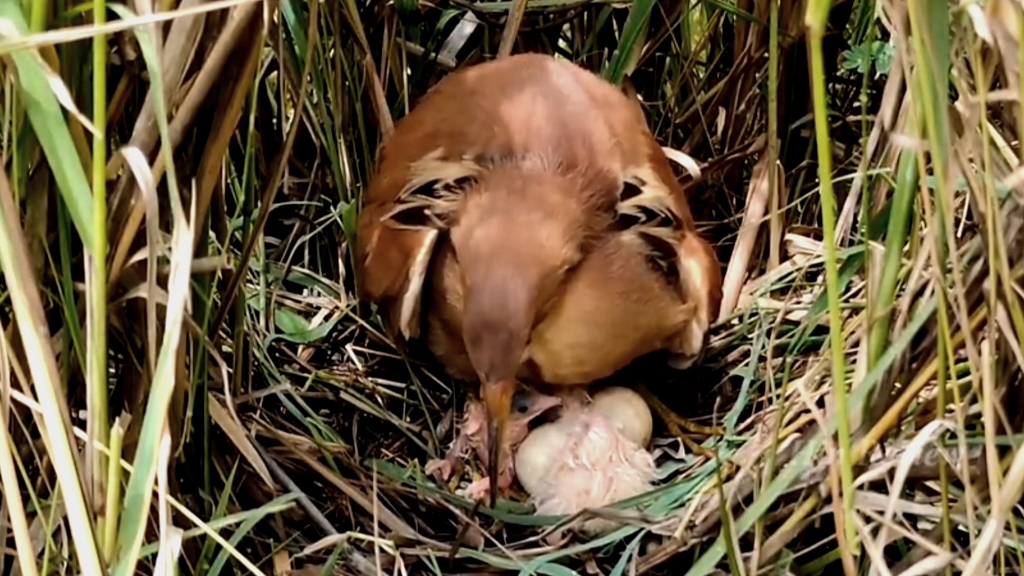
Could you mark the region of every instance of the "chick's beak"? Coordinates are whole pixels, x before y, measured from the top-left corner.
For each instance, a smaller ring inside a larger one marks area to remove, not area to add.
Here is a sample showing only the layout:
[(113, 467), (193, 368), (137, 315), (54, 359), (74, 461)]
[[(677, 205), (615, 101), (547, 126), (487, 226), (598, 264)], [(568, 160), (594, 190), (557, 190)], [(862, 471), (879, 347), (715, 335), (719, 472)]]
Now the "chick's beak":
[(515, 380), (502, 380), (494, 382), (484, 382), (482, 388), (482, 395), (486, 407), (488, 422), (488, 467), (490, 508), (494, 508), (496, 500), (500, 451), (503, 441), (507, 423), (511, 410), (512, 397), (515, 389)]

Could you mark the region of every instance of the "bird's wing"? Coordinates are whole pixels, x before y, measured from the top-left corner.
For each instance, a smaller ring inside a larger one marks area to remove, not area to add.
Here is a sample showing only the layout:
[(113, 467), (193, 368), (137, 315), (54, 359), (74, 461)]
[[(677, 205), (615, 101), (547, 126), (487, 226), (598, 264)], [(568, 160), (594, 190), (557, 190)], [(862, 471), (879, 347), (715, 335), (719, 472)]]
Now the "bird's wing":
[(457, 71), (433, 87), (407, 116), (401, 119), (380, 151), (376, 175), (365, 190), (357, 227), (355, 253), (360, 297), (382, 304), (386, 322), (405, 340), (418, 336), (422, 286), (436, 243), (451, 224), (450, 216), (457, 211), (462, 193), (474, 185), (477, 177), (495, 163), (531, 157), (556, 162), (566, 170), (610, 172), (621, 175), (622, 187), (616, 194), (603, 188), (594, 191), (595, 197), (581, 199), (580, 211), (607, 211), (643, 243), (655, 264), (671, 278), (678, 278), (678, 263), (670, 255), (683, 231), (693, 229), (693, 223), (682, 192), (661, 149), (649, 131), (639, 105), (609, 83), (571, 63), (540, 54), (525, 54), (497, 60)]

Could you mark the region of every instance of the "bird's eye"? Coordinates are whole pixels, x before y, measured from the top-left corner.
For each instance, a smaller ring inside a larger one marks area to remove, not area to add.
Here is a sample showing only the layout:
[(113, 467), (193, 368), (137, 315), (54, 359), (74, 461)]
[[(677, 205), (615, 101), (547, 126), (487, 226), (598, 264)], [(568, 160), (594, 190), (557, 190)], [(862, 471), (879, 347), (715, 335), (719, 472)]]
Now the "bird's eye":
[(512, 407), (515, 412), (522, 414), (527, 412), (529, 408), (529, 402), (528, 397), (524, 394), (516, 394), (514, 398)]

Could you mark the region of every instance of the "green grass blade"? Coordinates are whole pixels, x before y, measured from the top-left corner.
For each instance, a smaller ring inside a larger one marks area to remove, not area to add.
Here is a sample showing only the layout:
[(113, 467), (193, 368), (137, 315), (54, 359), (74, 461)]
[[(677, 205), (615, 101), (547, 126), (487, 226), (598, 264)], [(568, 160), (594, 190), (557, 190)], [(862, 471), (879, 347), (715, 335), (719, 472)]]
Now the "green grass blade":
[(842, 320), (839, 307), (838, 271), (836, 262), (835, 225), (837, 214), (836, 200), (832, 185), (832, 146), (829, 136), (822, 40), (824, 35), (831, 4), (830, 0), (812, 0), (807, 9), (808, 40), (811, 63), (811, 76), (814, 111), (814, 117), (821, 195), (821, 217), (823, 225), (823, 239), (826, 275), (826, 288), (828, 299), (833, 388), (835, 395), (835, 403), (840, 461), (841, 491), (845, 531), (845, 545), (851, 554), (855, 554), (857, 534), (853, 516), (853, 479), (849, 415), (846, 386), (845, 347), (842, 337)]
[[(32, 128), (42, 147), (73, 222), (87, 250), (92, 250), (95, 245), (94, 214), (89, 181), (81, 164), (61, 107), (48, 82), (42, 60), (35, 51), (20, 50), (10, 53), (18, 75), (18, 87)], [(0, 33), (8, 35), (14, 33), (25, 35), (29, 31), (17, 0), (0, 0), (0, 18), (13, 24), (14, 30), (7, 30)]]
[(628, 69), (635, 60), (641, 46), (639, 42), (646, 32), (652, 10), (655, 4), (655, 0), (635, 0), (632, 4), (620, 38), (618, 46), (604, 74), (605, 78), (616, 85), (620, 84), (624, 78)]
[(869, 355), (869, 368), (881, 356), (888, 341), (890, 325), (898, 281), (898, 275), (902, 262), (902, 257), (911, 221), (910, 217), (918, 179), (917, 163), (915, 154), (909, 150), (900, 155), (897, 183), (892, 201), (892, 208), (889, 216), (885, 247), (885, 255), (876, 300), (876, 309), (870, 318)]
[[(86, 365), (87, 385), (87, 429), (89, 436), (101, 445), (107, 445), (109, 428), (107, 399), (108, 395), (107, 330), (107, 258), (108, 246), (107, 231), (106, 172), (107, 144), (106, 140), (107, 112), (107, 36), (99, 33), (93, 40), (93, 123), (94, 127), (92, 168), (93, 228), (93, 241), (86, 268), (91, 281), (87, 285), (88, 301), (86, 319), (88, 344)], [(95, 502), (102, 501), (106, 491), (105, 483), (107, 467), (103, 453), (91, 446), (86, 449), (86, 467)], [(106, 0), (94, 0), (94, 23), (99, 26), (106, 22)]]

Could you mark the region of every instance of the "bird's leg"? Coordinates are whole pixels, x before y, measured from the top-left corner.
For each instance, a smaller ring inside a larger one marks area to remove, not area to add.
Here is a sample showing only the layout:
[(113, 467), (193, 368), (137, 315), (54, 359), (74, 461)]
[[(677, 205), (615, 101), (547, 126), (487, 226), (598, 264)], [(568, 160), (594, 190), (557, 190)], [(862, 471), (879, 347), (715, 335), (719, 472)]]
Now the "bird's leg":
[(707, 451), (697, 444), (685, 434), (683, 430), (706, 436), (719, 435), (724, 435), (724, 430), (720, 427), (715, 426), (711, 427), (700, 425), (678, 415), (662, 402), (643, 385), (638, 383), (637, 390), (644, 398), (650, 406), (666, 424), (672, 434), (678, 437), (693, 451), (700, 454), (708, 455)]
[(689, 432), (706, 436), (719, 436), (724, 434), (724, 430), (718, 426), (708, 426), (702, 425), (680, 416), (670, 409), (666, 407), (665, 411), (658, 410), (659, 414), (669, 425), (673, 425)]
[(460, 467), (460, 460), (464, 457), (463, 453), (468, 443), (464, 432), (460, 432), (452, 446), (447, 452), (444, 458), (429, 460), (424, 467), (424, 473), (431, 475), (440, 482), (446, 482)]
[[(490, 480), (488, 476), (484, 477), (471, 483), (465, 490), (465, 496), (471, 500), (484, 500), (488, 498), (490, 494)], [(497, 485), (499, 493), (503, 493), (511, 486), (514, 475), (514, 468), (510, 466), (499, 467), (499, 472)]]
[(484, 440), (481, 436), (486, 436), (486, 420), (482, 404), (475, 400), (468, 400), (463, 423), (460, 427), (460, 431), (446, 455), (443, 459), (433, 459), (427, 462), (424, 469), (425, 473), (432, 475), (440, 482), (446, 482), (454, 472), (461, 470), (461, 463), (468, 457), (470, 450), (476, 448)]
[(544, 540), (547, 545), (553, 548), (557, 548), (567, 543), (570, 539), (570, 534), (569, 530), (562, 528), (545, 536)]

